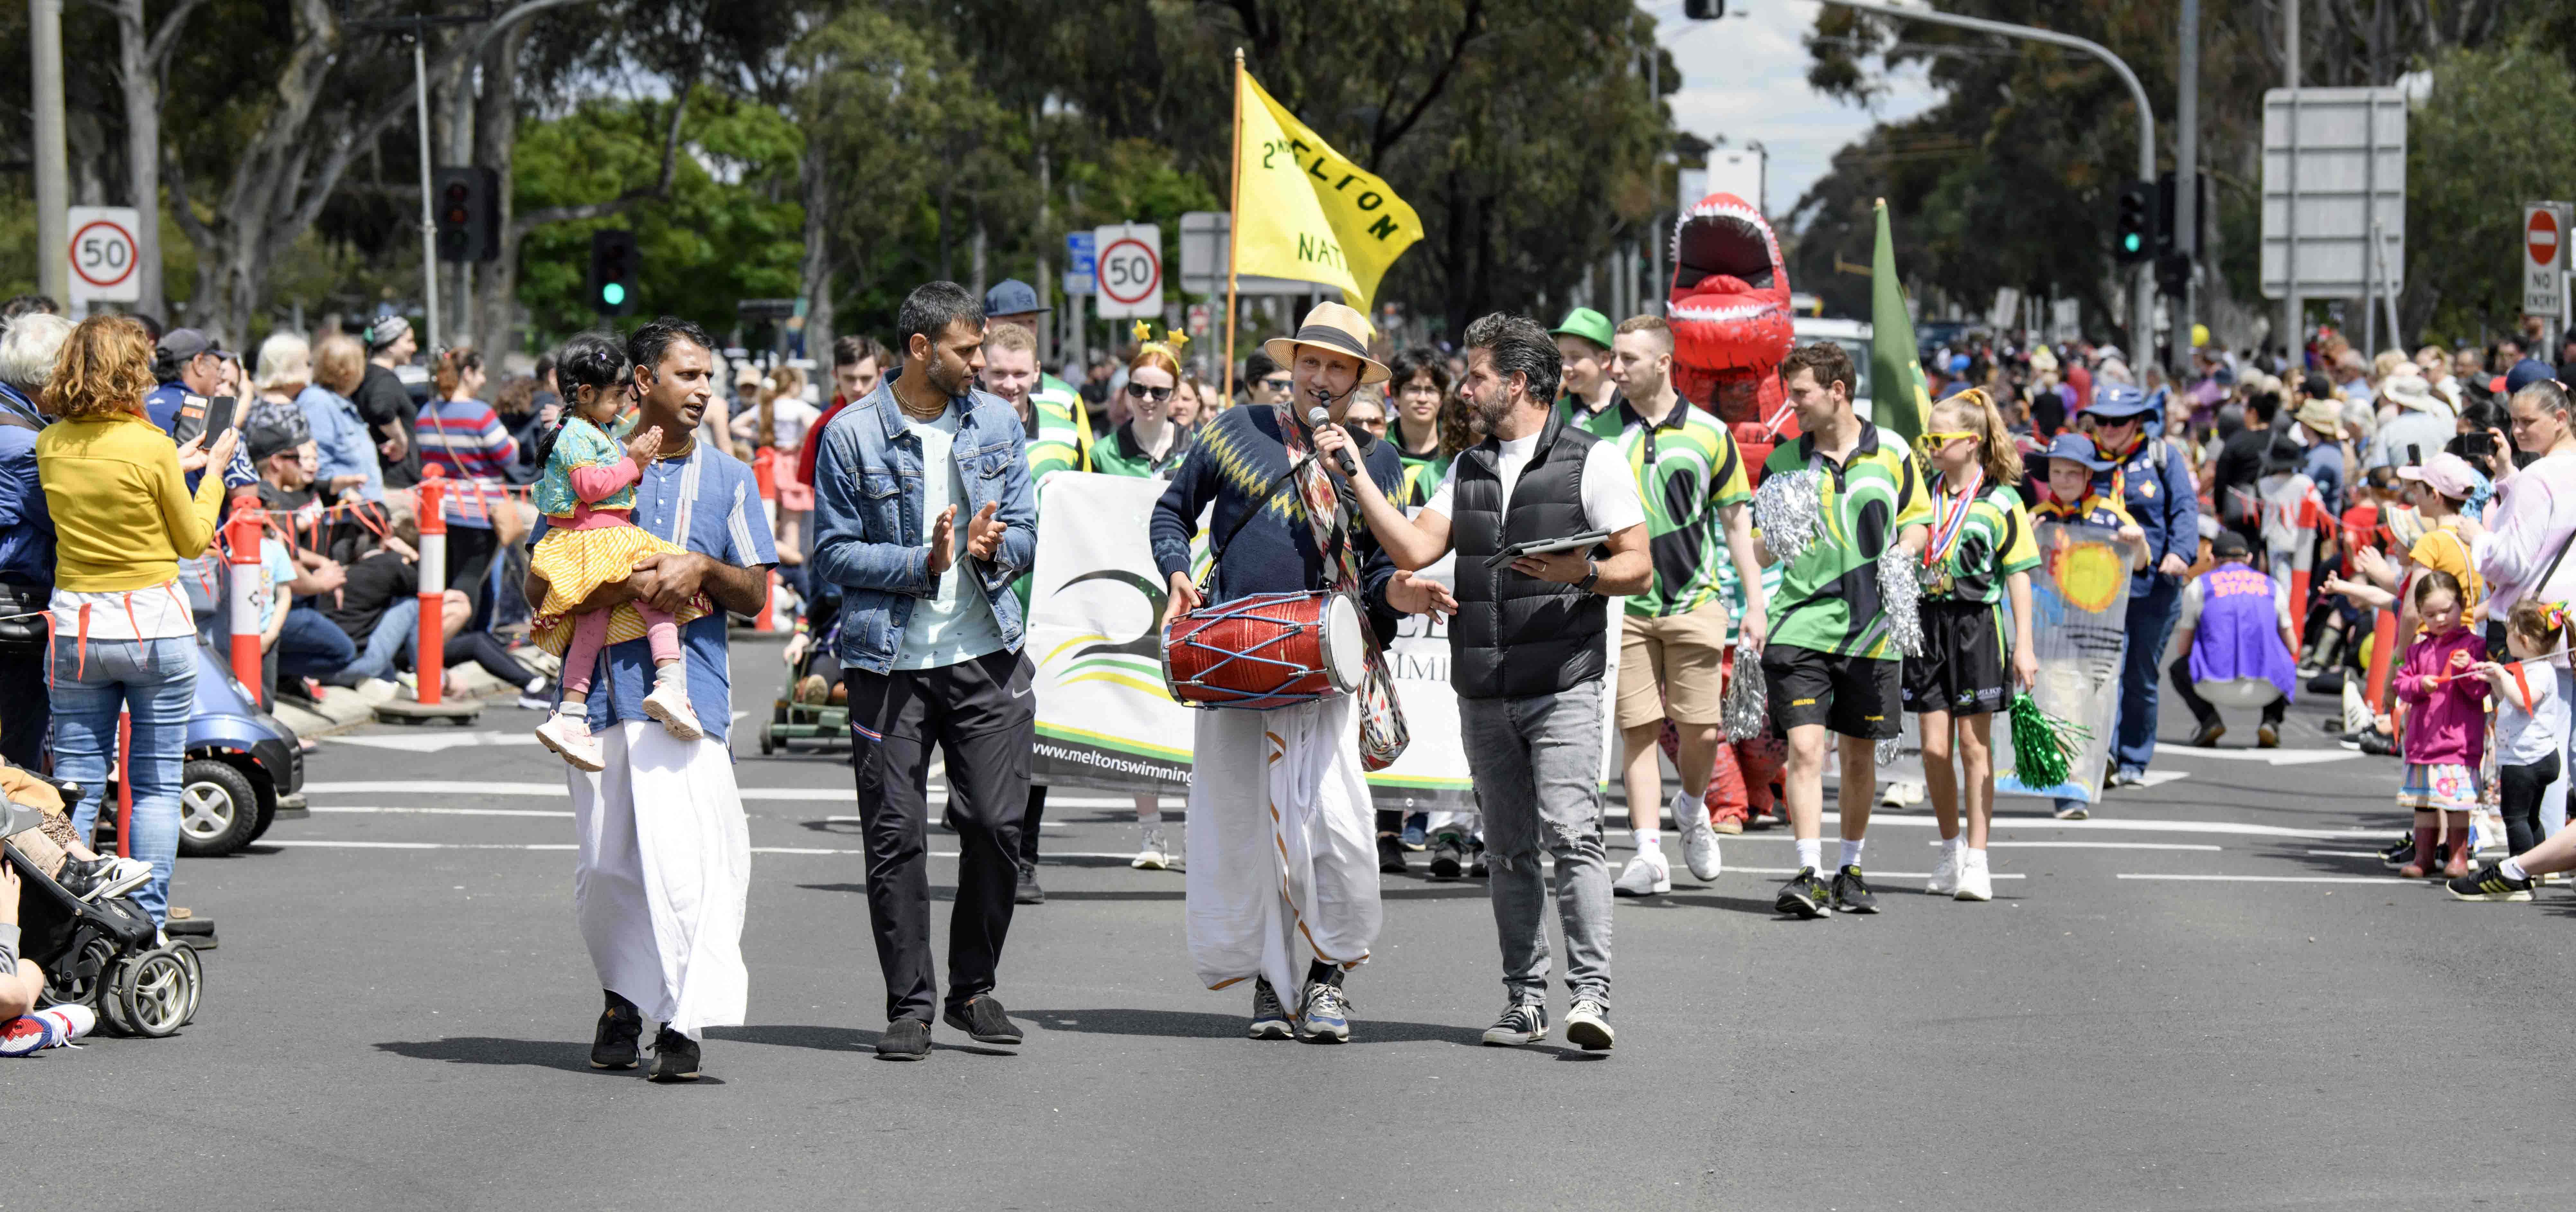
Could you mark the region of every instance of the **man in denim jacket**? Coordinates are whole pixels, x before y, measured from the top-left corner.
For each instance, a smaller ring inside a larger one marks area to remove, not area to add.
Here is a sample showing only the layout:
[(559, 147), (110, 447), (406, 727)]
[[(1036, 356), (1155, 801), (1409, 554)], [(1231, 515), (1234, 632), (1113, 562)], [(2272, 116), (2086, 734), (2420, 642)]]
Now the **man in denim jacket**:
[(982, 1043), (1019, 1044), (1022, 1037), (990, 992), (1012, 912), (1034, 734), (1033, 667), (1022, 653), (1024, 619), (1010, 584), (1033, 564), (1036, 516), (1019, 419), (1009, 404), (972, 386), (983, 365), (984, 315), (979, 301), (956, 283), (934, 281), (911, 292), (898, 314), (905, 368), (833, 417), (822, 433), (816, 471), (814, 575), (844, 588), (839, 649), (848, 695), (873, 931), (888, 990), (889, 1026), (877, 1045), (881, 1056), (908, 1061), (926, 1056), (935, 993), (926, 856), (926, 777), (933, 744), (944, 752), (949, 789), (946, 819), (959, 833), (962, 854), (952, 921), (945, 1022)]

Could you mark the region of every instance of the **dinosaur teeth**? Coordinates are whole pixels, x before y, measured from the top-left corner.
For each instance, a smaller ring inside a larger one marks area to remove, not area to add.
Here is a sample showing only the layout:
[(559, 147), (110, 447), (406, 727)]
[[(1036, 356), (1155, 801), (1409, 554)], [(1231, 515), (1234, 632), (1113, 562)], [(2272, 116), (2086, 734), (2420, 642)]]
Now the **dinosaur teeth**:
[(1709, 307), (1677, 302), (1669, 305), (1668, 314), (1670, 319), (1717, 323), (1751, 319), (1777, 312), (1780, 308), (1775, 304), (1756, 304)]

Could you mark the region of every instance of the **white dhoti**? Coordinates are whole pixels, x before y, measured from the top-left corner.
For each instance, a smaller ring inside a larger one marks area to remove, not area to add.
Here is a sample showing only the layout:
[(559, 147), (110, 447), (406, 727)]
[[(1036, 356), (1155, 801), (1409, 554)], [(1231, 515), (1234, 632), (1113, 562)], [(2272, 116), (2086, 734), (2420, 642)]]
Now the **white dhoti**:
[(706, 1027), (742, 1025), (746, 1017), (747, 973), (740, 949), (749, 878), (749, 838), (728, 749), (714, 740), (679, 741), (657, 722), (624, 722), (599, 733), (606, 769), (594, 775), (568, 769), (578, 843), (574, 891), (575, 915), (603, 987), (633, 1002), (644, 1015), (696, 1040)]
[(1366, 960), (1382, 921), (1371, 802), (1357, 751), (1357, 715), (1351, 699), (1344, 697), (1267, 712), (1221, 709), (1196, 712), (1193, 772), (1187, 810), (1186, 933), (1194, 969), (1207, 988), (1220, 988), (1262, 975), (1291, 1003), (1302, 984), (1299, 943), (1325, 961), (1350, 968)]

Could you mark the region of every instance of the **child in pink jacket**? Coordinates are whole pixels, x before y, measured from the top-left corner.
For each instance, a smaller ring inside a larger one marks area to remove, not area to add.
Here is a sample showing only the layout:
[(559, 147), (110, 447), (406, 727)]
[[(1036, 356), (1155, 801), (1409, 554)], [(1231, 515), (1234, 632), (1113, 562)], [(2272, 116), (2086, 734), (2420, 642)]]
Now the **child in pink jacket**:
[[(2432, 569), (2419, 577), (2412, 592), (2422, 631), (2408, 649), (2396, 679), (2397, 695), (2411, 706), (2404, 729), (2405, 774), (2398, 798), (2398, 806), (2415, 810), (2416, 857), (2400, 869), (2401, 877), (2465, 876), (2469, 854), (2469, 811), (2480, 800), (2479, 772), (2485, 740), (2487, 681), (2468, 672), (2485, 658), (2483, 640), (2465, 625), (2462, 588), (2451, 574)], [(2449, 846), (2446, 865), (2434, 866), (2437, 843), (2447, 835)]]

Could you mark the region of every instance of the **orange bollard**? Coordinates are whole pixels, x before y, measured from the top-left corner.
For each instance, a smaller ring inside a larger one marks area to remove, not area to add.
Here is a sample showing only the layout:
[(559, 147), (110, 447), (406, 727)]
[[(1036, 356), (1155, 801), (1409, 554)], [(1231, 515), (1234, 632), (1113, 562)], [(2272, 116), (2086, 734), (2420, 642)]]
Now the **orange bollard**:
[(2394, 609), (2381, 609), (2377, 614), (2368, 683), (2367, 701), (2374, 712), (2387, 711), (2387, 694), (2397, 640), (2398, 620)]
[(131, 831), (133, 798), (131, 762), (132, 756), (132, 734), (130, 712), (121, 711), (118, 732), (118, 755), (117, 852), (120, 857), (132, 858)]
[(234, 677), (249, 689), (254, 699), (261, 699), (264, 682), (261, 613), (262, 552), (265, 529), (265, 513), (253, 504), (237, 502), (225, 526), (230, 578), (228, 601), (231, 661)]
[[(751, 463), (766, 522), (775, 537), (777, 527), (778, 504), (776, 480), (777, 453), (774, 447), (762, 447), (755, 455)], [(778, 586), (782, 583), (779, 575), (773, 570), (768, 576), (767, 591), (761, 608), (754, 616), (753, 629), (763, 632), (773, 632), (780, 629), (777, 617)]]
[(416, 700), (423, 705), (439, 705), (443, 697), (443, 620), (447, 526), (443, 513), (443, 499), (446, 489), (444, 469), (435, 465), (423, 468), (423, 478), (418, 487), (417, 517), (421, 543), (418, 583), (420, 611), (416, 661)]

